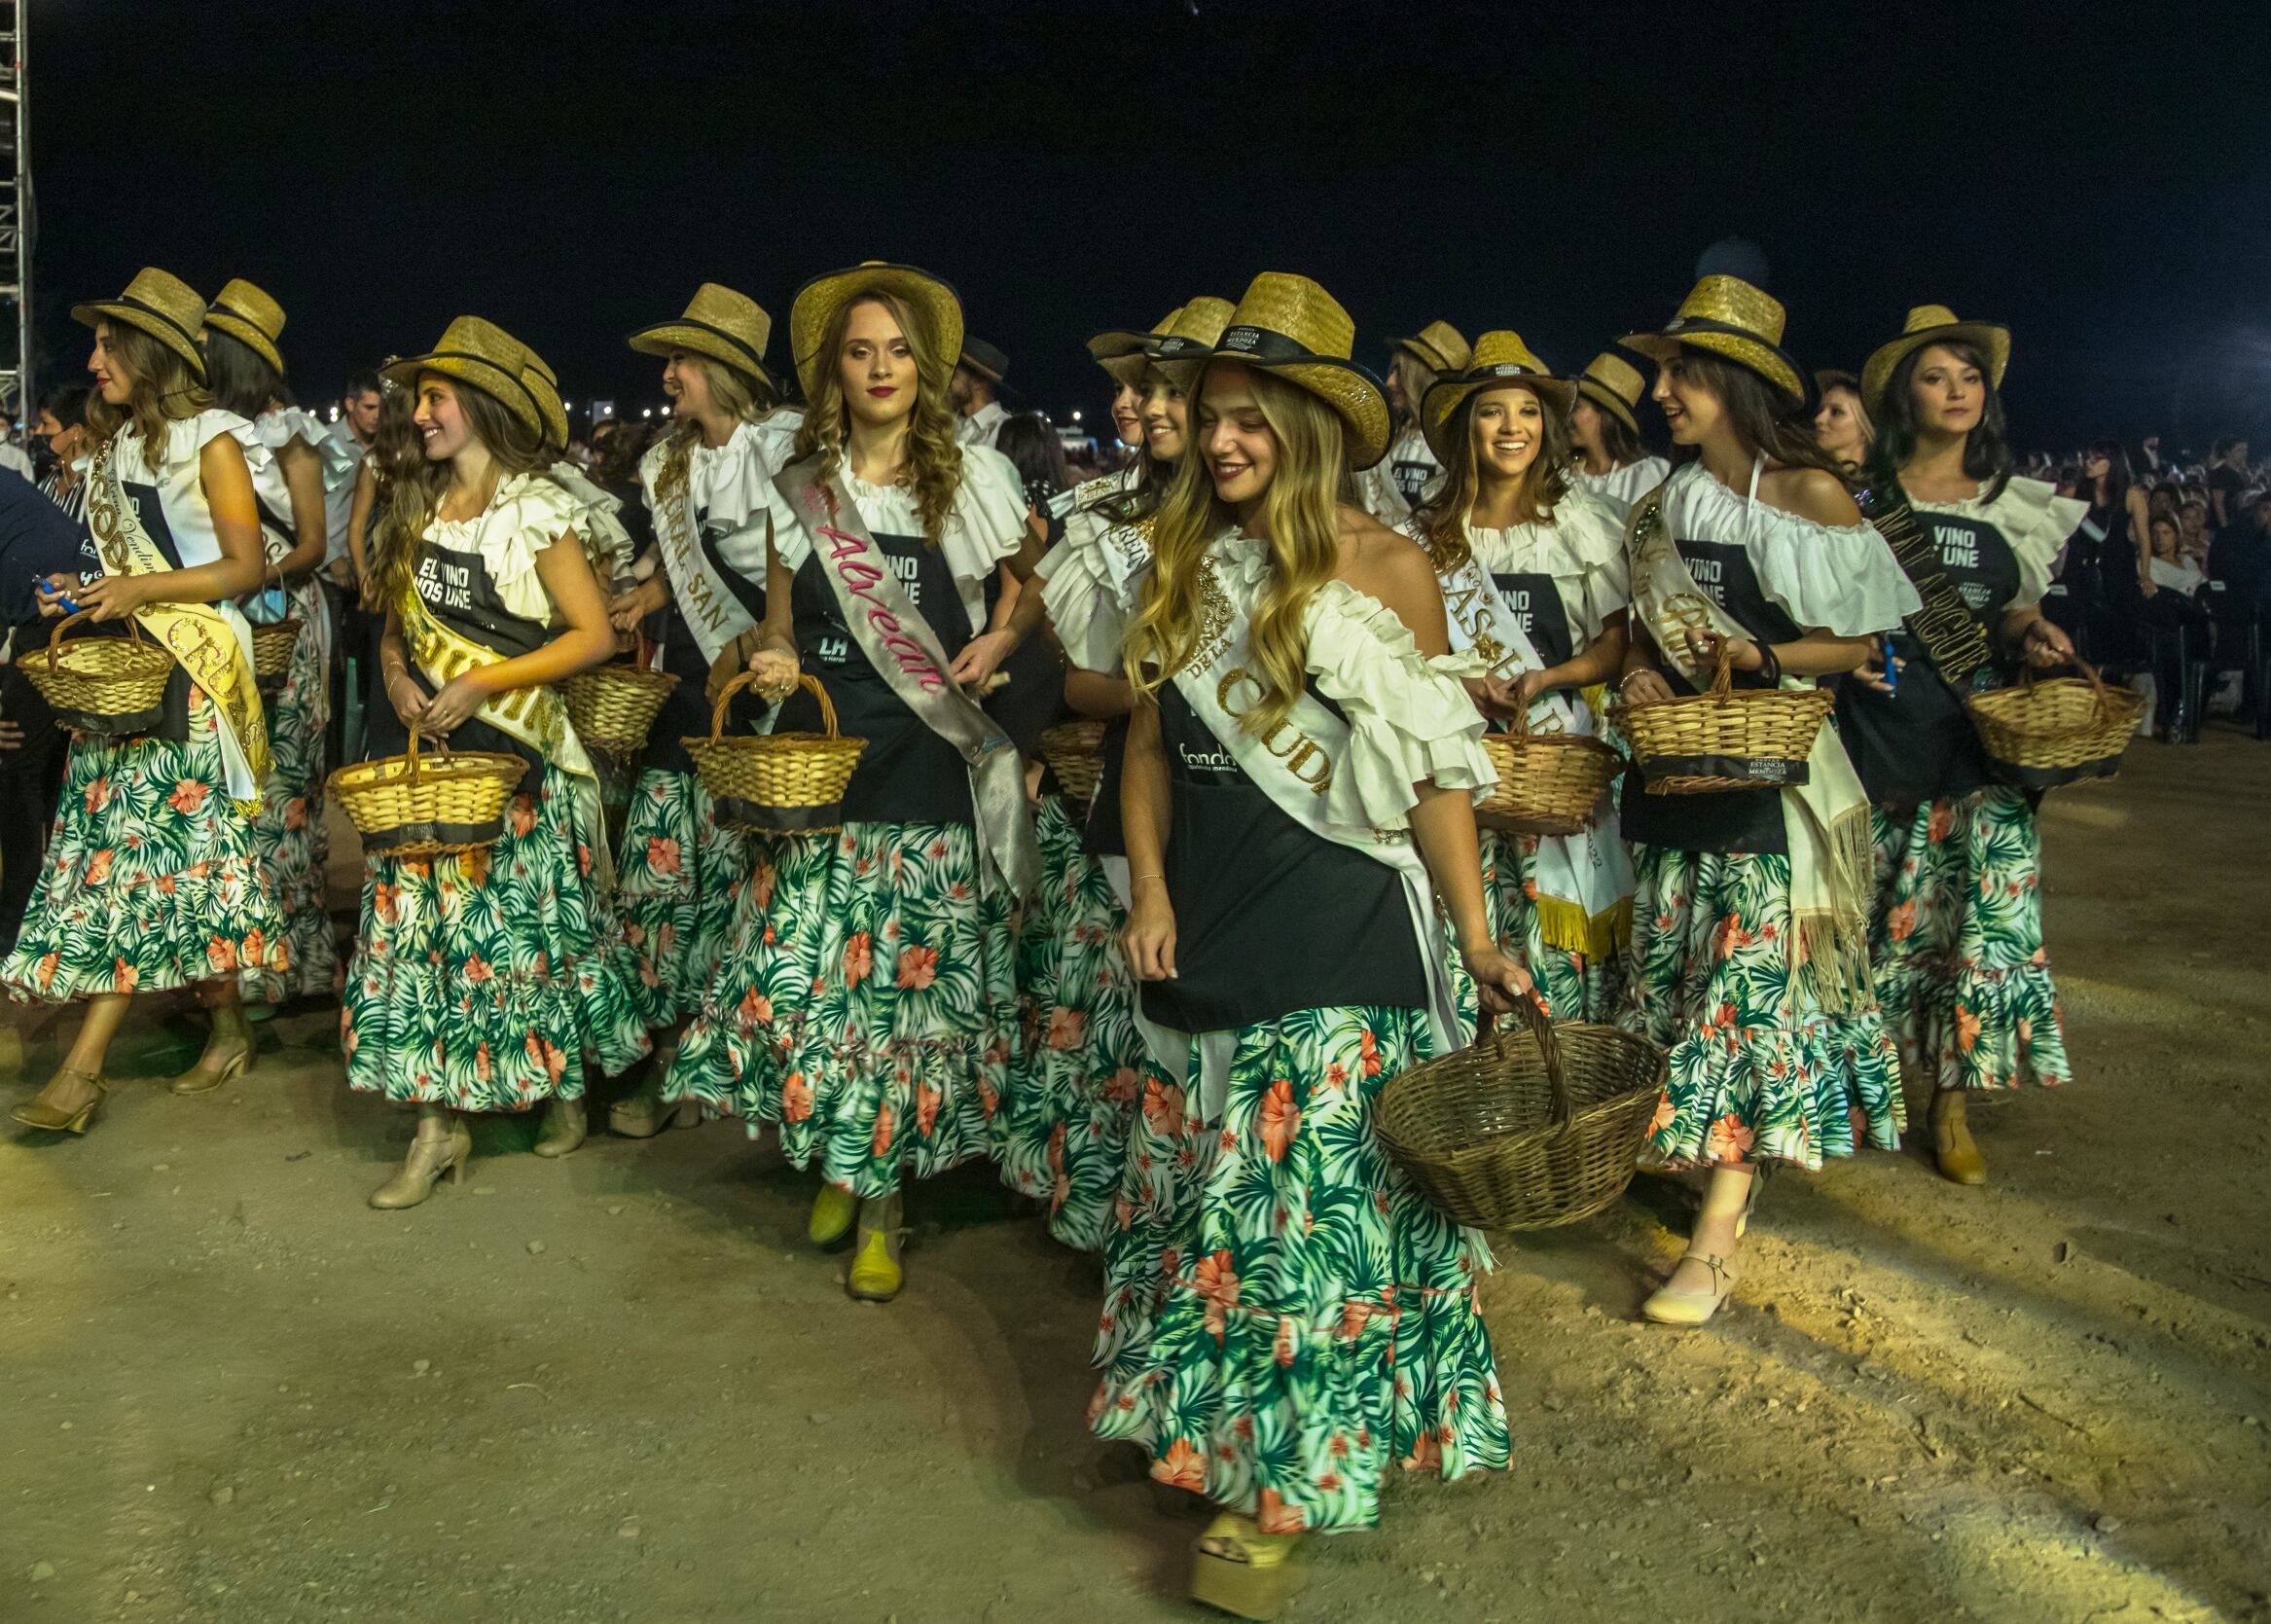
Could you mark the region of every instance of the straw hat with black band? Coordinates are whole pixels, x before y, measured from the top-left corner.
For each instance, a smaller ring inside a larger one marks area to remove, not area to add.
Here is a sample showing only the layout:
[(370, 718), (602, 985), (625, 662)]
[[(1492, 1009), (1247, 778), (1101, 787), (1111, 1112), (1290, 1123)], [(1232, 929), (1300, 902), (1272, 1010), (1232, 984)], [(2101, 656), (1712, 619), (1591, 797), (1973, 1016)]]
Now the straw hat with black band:
[(1325, 402), (1340, 416), (1347, 431), (1348, 461), (1352, 472), (1371, 468), (1385, 455), (1390, 437), (1390, 415), (1384, 387), (1371, 373), (1352, 359), (1355, 325), (1343, 307), (1315, 281), (1295, 274), (1265, 272), (1253, 279), (1207, 360), (1237, 363), (1279, 377)]
[(255, 351), (281, 377), (286, 370), (278, 345), (286, 317), (281, 306), (263, 289), (240, 277), (228, 283), (206, 308), (205, 326), (227, 334)]
[(1472, 346), (1469, 366), (1459, 373), (1443, 375), (1425, 393), (1421, 408), (1421, 425), (1428, 446), (1440, 463), (1450, 466), (1460, 447), (1448, 437), (1451, 421), (1462, 402), (1477, 392), (1512, 383), (1533, 391), (1547, 410), (1566, 419), (1576, 393), (1575, 384), (1556, 377), (1514, 332), (1501, 330), (1484, 333)]
[(1436, 320), (1428, 323), (1417, 336), (1390, 340), (1391, 349), (1407, 349), (1431, 372), (1439, 376), (1464, 370), (1471, 364), (1472, 352), (1465, 339), (1446, 321)]
[(1615, 416), (1637, 435), (1640, 432), (1636, 408), (1645, 389), (1645, 380), (1638, 369), (1612, 351), (1604, 351), (1595, 357), (1574, 381), (1577, 394)]
[(1098, 335), (1086, 342), (1090, 354), (1117, 383), (1131, 388), (1139, 386), (1142, 375), (1149, 362), (1147, 351), (1171, 330), (1183, 311), (1179, 306), (1147, 331), (1112, 330)]
[(633, 350), (667, 358), (674, 349), (700, 354), (762, 382), (776, 395), (782, 386), (762, 358), (769, 343), (772, 318), (754, 300), (717, 283), (703, 282), (680, 318), (640, 329), (626, 340)]
[(383, 368), (381, 377), (414, 387), (420, 373), (433, 372), (475, 387), (498, 402), (543, 445), (565, 441), (565, 417), (548, 369), (525, 345), (486, 319), (462, 315), (451, 322), (433, 351), (396, 361)]
[(1147, 361), (1159, 365), (1178, 386), (1187, 389), (1196, 366), (1204, 361), (1230, 323), (1236, 308), (1228, 300), (1202, 295), (1185, 304), (1149, 350)]
[(958, 297), (951, 284), (918, 268), (883, 262), (864, 262), (858, 266), (821, 275), (807, 283), (794, 298), (789, 316), (789, 335), (793, 363), (806, 398), (811, 400), (823, 357), (818, 353), (839, 309), (870, 292), (888, 295), (909, 308), (924, 330), (925, 348), (951, 365), (963, 351), (963, 316)]
[(106, 320), (125, 323), (158, 340), (187, 362), (194, 377), (201, 382), (206, 377), (205, 359), (197, 338), (207, 317), (207, 307), (187, 283), (157, 268), (143, 268), (120, 297), (75, 304), (70, 312), (73, 319), (91, 328)]
[(1785, 323), (1784, 307), (1762, 290), (1733, 275), (1714, 274), (1704, 277), (1683, 301), (1674, 320), (1659, 333), (1632, 334), (1619, 341), (1624, 346), (1662, 364), (1684, 346), (1732, 361), (1765, 380), (1793, 408), (1807, 405), (1811, 398), (1810, 377), (1781, 345)]
[(1934, 343), (1965, 343), (1977, 349), (1986, 361), (1991, 386), (2000, 389), (2008, 363), (2010, 341), (2009, 330), (2001, 324), (1979, 321), (1961, 321), (1947, 306), (1926, 305), (1909, 309), (1901, 336), (1873, 352), (1863, 369), (1861, 394), (1869, 413), (1879, 414), (1884, 393), (1900, 362), (1909, 354)]

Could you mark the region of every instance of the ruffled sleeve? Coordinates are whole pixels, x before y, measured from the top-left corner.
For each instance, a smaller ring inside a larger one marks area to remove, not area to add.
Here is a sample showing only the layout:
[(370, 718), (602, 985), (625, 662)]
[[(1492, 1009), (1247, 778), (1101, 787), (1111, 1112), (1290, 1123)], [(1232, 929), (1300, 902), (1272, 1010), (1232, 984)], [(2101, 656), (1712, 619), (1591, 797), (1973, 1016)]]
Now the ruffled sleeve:
[(210, 442), (225, 435), (236, 440), (255, 478), (273, 465), (273, 453), (256, 424), (232, 412), (214, 408), (174, 421), (168, 461), (197, 458)]
[(552, 478), (538, 474), (521, 474), (500, 485), (496, 499), (481, 521), (476, 542), (500, 600), (512, 614), (534, 623), (549, 623), (554, 609), (536, 572), (536, 557), (584, 522), (585, 506)]
[(574, 462), (555, 461), (550, 470), (552, 479), (566, 492), (578, 510), (574, 523), (595, 575), (604, 589), (612, 593), (628, 590), (636, 544), (620, 517), (623, 500), (595, 485)]
[(1760, 503), (1752, 505), (1745, 539), (1763, 592), (1804, 629), (1823, 629), (1841, 637), (1867, 636), (1890, 630), (1921, 607), (1921, 601), (1882, 536), (1871, 525), (1830, 526)]
[(1590, 491), (1572, 487), (1553, 513), (1556, 556), (1552, 569), (1565, 601), (1581, 625), (1585, 644), (1596, 641), (1607, 617), (1630, 609), (1631, 595), (1630, 571), (1624, 546), (1624, 523), (1610, 503)]
[(1496, 775), (1481, 743), (1485, 723), (1458, 680), (1423, 655), (1404, 623), (1385, 604), (1337, 579), (1319, 589), (1307, 611), (1308, 669), (1320, 693), (1339, 706), (1351, 724), (1350, 753), (1335, 776), (1334, 800), (1348, 794), (1355, 819), (1383, 829), (1406, 828), (1418, 785), (1430, 781), (1441, 788), (1482, 792), (1496, 782)]
[(1021, 479), (1010, 459), (988, 447), (965, 445), (962, 450), (962, 474), (952, 522), (942, 545), (954, 573), (963, 581), (984, 580), (1001, 559), (1017, 553), (1029, 529), (1027, 519), (1029, 504)]
[(764, 490), (764, 515), (771, 526), (771, 561), (793, 574), (811, 553), (811, 537), (794, 507), (774, 482), (769, 480)]
[(1127, 620), (1103, 550), (1107, 523), (1103, 515), (1082, 506), (1065, 519), (1063, 539), (1044, 557), (1038, 571), (1050, 621), (1071, 664), (1083, 669), (1112, 673), (1119, 671)]
[(2055, 487), (2047, 482), (2013, 476), (1983, 515), (2003, 536), (2019, 564), (2020, 588), (2010, 606), (2021, 609), (2037, 603), (2045, 594), (2067, 545), (2088, 512), (2086, 501), (2056, 496)]

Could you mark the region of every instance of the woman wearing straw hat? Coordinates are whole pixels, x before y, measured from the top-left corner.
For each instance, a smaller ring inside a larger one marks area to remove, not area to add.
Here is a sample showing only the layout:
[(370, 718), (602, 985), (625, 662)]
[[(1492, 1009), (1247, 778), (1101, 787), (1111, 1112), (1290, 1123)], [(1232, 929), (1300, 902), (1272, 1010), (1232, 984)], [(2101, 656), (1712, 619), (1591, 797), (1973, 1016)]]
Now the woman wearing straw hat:
[[(279, 345), (286, 313), (271, 296), (247, 280), (228, 283), (208, 307), (202, 336), (210, 389), (218, 405), (249, 419), (270, 454), (252, 474), (266, 549), (268, 590), (245, 600), (246, 616), (257, 625), (297, 618), (301, 627), (281, 689), (267, 696), (265, 707), (273, 768), (253, 831), (290, 965), (284, 974), (248, 968), (240, 980), (246, 1001), (270, 1005), (334, 989), (337, 952), (327, 896), (328, 841), (324, 790), (333, 627), (317, 575), (327, 556), (329, 493), (352, 478), (356, 462), (312, 415), (292, 403)], [(198, 1079), (215, 1087), (249, 1065), (253, 1051), (249, 1031), (237, 1031), (219, 1010)]]
[(1043, 590), (1018, 605), (1020, 618), (1044, 606), (1068, 658), (1064, 694), (1074, 711), (1106, 721), (1098, 781), (1083, 827), (1059, 796), (1043, 795), (1035, 816), (1045, 877), (1021, 937), (1022, 993), (1040, 1024), (1029, 1072), (1006, 1115), (999, 1153), (1005, 1183), (1050, 1202), (1049, 1229), (1058, 1240), (1083, 1250), (1100, 1249), (1111, 1227), (1131, 1153), (1141, 1161), (1149, 1145), (1139, 1106), (1147, 1060), (1119, 936), (1130, 897), (1118, 802), (1132, 694), (1121, 660), (1129, 588), (1150, 556), (1143, 524), (1186, 451), (1192, 360), (1216, 341), (1234, 308), (1228, 300), (1200, 296), (1146, 335), (1103, 335), (1091, 343), (1092, 353), (1138, 338), (1142, 347), (1104, 361), (1141, 385), (1143, 451), (1130, 469), (1082, 487), (1061, 541), (1036, 568)]
[(736, 672), (745, 664), (765, 610), (765, 500), (774, 475), (789, 460), (802, 415), (779, 405), (781, 388), (764, 360), (772, 319), (755, 302), (719, 284), (703, 283), (679, 318), (642, 329), (628, 339), (632, 349), (664, 358), (663, 386), (673, 407), (671, 428), (643, 455), (638, 470), (655, 537), (646, 581), (615, 598), (610, 615), (619, 632), (651, 629), (659, 668), (682, 678), (650, 729), (648, 748), (640, 758), (618, 865), (617, 902), (628, 933), (653, 975), (641, 1002), (650, 1026), (662, 1029), (653, 1074), (637, 1093), (610, 1107), (609, 1124), (617, 1132), (640, 1138), (699, 1119), (693, 1106), (666, 1110), (659, 1094), (684, 1022), (695, 1014), (721, 956), (737, 897), (750, 871), (749, 851), (737, 829), (721, 823), (681, 740), (709, 732), (708, 674), (716, 665)]
[[(270, 456), (249, 422), (211, 406), (198, 336), (207, 311), (195, 292), (164, 271), (145, 268), (119, 298), (74, 306), (73, 318), (95, 329), (89, 425), (99, 445), (89, 473), (88, 523), (106, 573), (95, 582), (53, 576), (42, 613), (57, 615), (73, 605), (100, 623), (126, 620), (176, 661), (162, 703), (141, 717), (73, 715), (58, 702), (58, 719), (76, 727), (44, 876), (0, 979), (18, 998), (87, 1002), (86, 1016), (62, 1065), (36, 1099), (14, 1107), (15, 1120), (35, 1128), (85, 1133), (105, 1096), (104, 1059), (133, 993), (195, 986), (216, 1013), (216, 1037), (235, 1035), (249, 1057), (236, 982), (245, 968), (286, 969), (250, 827), (270, 767), (267, 730), (253, 675), (249, 629), (233, 602), (258, 586), (263, 550), (251, 470)], [(200, 1064), (175, 1084), (201, 1092), (212, 1072)]]
[[(1648, 1147), (1658, 1162), (1711, 1170), (1701, 1213), (1684, 1258), (1642, 1312), (1655, 1321), (1689, 1326), (1707, 1321), (1732, 1291), (1734, 1258), (1760, 1170), (1779, 1162), (1818, 1170), (1824, 1156), (1852, 1155), (1861, 1138), (1891, 1149), (1903, 1121), (1895, 1058), (1870, 989), (1867, 950), (1870, 838), (1867, 805), (1833, 728), (1822, 727), (1806, 761), (1803, 784), (1696, 795), (1643, 793), (1629, 781), (1620, 804), (1638, 876), (1624, 1024), (1670, 1050), (1667, 1086)], [(1700, 281), (1666, 330), (1624, 341), (1659, 363), (1655, 392), (1676, 443), (1694, 455), (1635, 508), (1627, 528), (1636, 626), (1620, 695), (1632, 706), (1704, 691), (1723, 652), (1741, 687), (1800, 686), (1860, 667), (1880, 633), (1917, 606), (1916, 595), (1808, 433), (1806, 377), (1781, 347), (1783, 307), (1752, 285), (1720, 273)]]
[(1291, 1548), (1300, 1534), (1376, 1527), (1383, 1480), (1397, 1466), (1451, 1478), (1507, 1463), (1507, 1425), (1474, 1287), (1489, 1259), (1481, 1238), (1433, 1212), (1387, 1159), (1371, 1133), (1371, 1109), (1387, 1077), (1461, 1040), (1436, 892), (1448, 897), (1465, 965), (1495, 1010), (1529, 992), (1529, 979), (1493, 943), (1480, 883), (1471, 796), (1493, 780), (1479, 716), (1459, 684), (1432, 665), (1450, 652), (1439, 591), (1422, 553), (1337, 498), (1349, 469), (1373, 465), (1388, 447), (1389, 413), (1378, 382), (1349, 359), (1352, 327), (1342, 307), (1306, 277), (1266, 273), (1249, 286), (1198, 382), (1190, 446), (1152, 519), (1155, 550), (1124, 658), (1139, 699), (1131, 726), (1122, 801), (1134, 894), (1124, 944), (1162, 1040), (1141, 1110), (1175, 1148), (1165, 1189), (1132, 1164), (1118, 1231), (1109, 1239), (1094, 1429), (1146, 1448), (1154, 1476), (1224, 1507), (1195, 1550), (1193, 1596), (1249, 1617), (1271, 1617), (1292, 1587)]
[(1646, 451), (1636, 412), (1645, 383), (1639, 371), (1612, 350), (1597, 354), (1575, 381), (1575, 397), (1569, 413), (1569, 434), (1580, 463), (1571, 476), (1575, 486), (1604, 500), (1621, 522), (1640, 496), (1652, 489), (1671, 472), (1669, 461)]
[(616, 1075), (648, 1049), (629, 990), (636, 969), (602, 892), (605, 869), (596, 782), (556, 687), (613, 651), (605, 597), (575, 528), (582, 510), (546, 473), (566, 415), (538, 357), (495, 325), (470, 315), (455, 319), (430, 353), (388, 364), (383, 376), (414, 390), (426, 466), (395, 484), (372, 551), (373, 577), (390, 612), (379, 652), (388, 697), (405, 726), (426, 739), (519, 757), (527, 766), (493, 846), (429, 858), (377, 857), (366, 868), (358, 944), (346, 980), (341, 1034), (350, 1087), (418, 1105), (418, 1125), (403, 1168), (369, 1198), (380, 1209), (417, 1206), (444, 1174), (461, 1180), (472, 1151), (467, 1114), (546, 1106), (537, 1153), (563, 1155), (583, 1140), (586, 1057)]
[(1471, 356), (1467, 342), (1448, 321), (1430, 321), (1418, 336), (1391, 341), (1391, 361), (1386, 379), (1386, 391), (1394, 411), (1397, 430), (1383, 461), (1356, 475), (1360, 505), (1384, 524), (1399, 524), (1418, 505), (1442, 469), (1421, 425), (1421, 402), (1441, 374), (1464, 370)]
[(1998, 684), (2007, 662), (2044, 668), (2073, 663), (2073, 643), (2039, 607), (2053, 567), (2088, 504), (2056, 496), (2048, 484), (2013, 476), (1999, 391), (2010, 352), (2007, 329), (1927, 305), (1910, 311), (1902, 334), (1870, 356), (1860, 385), (1878, 428), (1874, 480), (1910, 517), (1880, 519), (1925, 606), (1889, 641), (1899, 671), (1891, 693), (1849, 678), (1840, 690), (1839, 720), (1872, 808), (1876, 840), (1876, 919), (1871, 943), (1877, 992), (1911, 1065), (1934, 1077), (1931, 1124), (1938, 1169), (1957, 1183), (1983, 1184), (1988, 1170), (1966, 1124), (1966, 1101), (1975, 1091), (2065, 1082), (2071, 1074), (2058, 1000), (2043, 950), (2040, 911), (2040, 839), (2031, 795), (1995, 779), (1965, 708), (1965, 695)]
[[(1477, 340), (1469, 368), (1441, 377), (1423, 401), (1422, 423), (1447, 476), (1403, 530), (1426, 550), (1443, 586), (1453, 644), (1475, 663), (1466, 686), (1484, 714), (1502, 724), (1519, 715), (1536, 732), (1593, 734), (1595, 725), (1580, 691), (1613, 681), (1622, 667), (1629, 593), (1621, 523), (1599, 499), (1570, 487), (1567, 422), (1576, 385), (1555, 379), (1514, 332), (1491, 332)], [(1619, 952), (1629, 939), (1633, 876), (1605, 791), (1590, 826), (1576, 835), (1544, 837), (1487, 829), (1481, 835), (1485, 886), (1496, 938), (1529, 971), (1555, 1019), (1599, 1022), (1612, 1018)]]
[[(1017, 1019), (1012, 917), (1039, 875), (1021, 757), (974, 699), (1006, 638), (986, 636), (989, 588), (1005, 565), (1028, 574), (1040, 543), (1015, 468), (991, 449), (957, 444), (947, 383), (963, 337), (959, 300), (945, 282), (911, 267), (870, 263), (816, 278), (798, 293), (790, 313), (791, 350), (809, 405), (793, 463), (772, 483), (766, 609), (750, 669), (769, 698), (790, 694), (805, 673), (824, 687), (845, 734), (867, 740), (840, 805), (841, 830), (803, 835), (790, 817), (756, 849), (718, 970), (683, 1040), (666, 1090), (743, 1115), (753, 1133), (776, 1123), (787, 1159), (823, 1174), (809, 1231), (825, 1245), (858, 1232), (846, 1285), (852, 1297), (886, 1301), (902, 1287), (903, 1183), (991, 1153)], [(782, 706), (777, 731), (817, 731), (819, 707), (803, 692)]]

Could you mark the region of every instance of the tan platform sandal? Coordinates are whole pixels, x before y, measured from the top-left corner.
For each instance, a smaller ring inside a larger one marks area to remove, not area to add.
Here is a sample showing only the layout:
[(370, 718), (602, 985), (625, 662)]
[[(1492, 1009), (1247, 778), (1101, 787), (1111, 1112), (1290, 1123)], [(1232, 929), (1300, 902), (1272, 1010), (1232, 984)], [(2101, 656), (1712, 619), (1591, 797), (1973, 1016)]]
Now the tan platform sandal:
[(403, 1167), (368, 1198), (370, 1207), (380, 1209), (404, 1209), (424, 1203), (445, 1173), (452, 1183), (461, 1184), (470, 1163), (472, 1143), (470, 1131), (460, 1118), (422, 1117)]
[(1302, 1570), (1295, 1559), (1300, 1534), (1264, 1535), (1250, 1517), (1227, 1512), (1217, 1516), (1194, 1544), (1190, 1593), (1193, 1600), (1240, 1618), (1274, 1620), (1302, 1582)]
[(1706, 1324), (1726, 1302), (1736, 1283), (1728, 1259), (1689, 1249), (1680, 1261), (1696, 1260), (1704, 1264), (1710, 1272), (1711, 1285), (1706, 1289), (1674, 1286), (1669, 1281), (1641, 1305), (1642, 1317), (1654, 1323), (1692, 1328)]
[[(29, 1128), (84, 1136), (107, 1096), (106, 1084), (97, 1074), (66, 1067), (58, 1070), (39, 1095), (13, 1107), (10, 1114), (13, 1120)], [(76, 1106), (66, 1109), (48, 1101), (47, 1092), (67, 1079), (75, 1079), (92, 1090), (91, 1096)]]

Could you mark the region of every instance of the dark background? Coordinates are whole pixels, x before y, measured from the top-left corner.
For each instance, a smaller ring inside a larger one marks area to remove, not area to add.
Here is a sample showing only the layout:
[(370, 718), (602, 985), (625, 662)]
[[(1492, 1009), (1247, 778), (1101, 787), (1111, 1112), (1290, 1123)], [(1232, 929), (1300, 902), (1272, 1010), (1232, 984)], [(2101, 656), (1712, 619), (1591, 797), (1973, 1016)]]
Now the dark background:
[(1123, 4), (424, 3), (299, 6), (34, 0), (30, 58), (43, 381), (53, 383), (85, 362), (69, 301), (118, 291), (140, 264), (162, 264), (209, 295), (235, 273), (266, 285), (292, 314), (283, 346), (304, 398), (328, 401), (350, 370), (429, 345), (454, 313), (489, 315), (552, 360), (571, 400), (660, 403), (656, 364), (622, 347), (623, 333), (676, 313), (702, 278), (740, 287), (780, 319), (804, 278), (863, 257), (912, 260), (958, 285), (974, 331), (1003, 346), (1033, 405), (1099, 417), (1105, 384), (1079, 345), (1096, 329), (1148, 322), (1197, 291), (1235, 298), (1256, 270), (1314, 274), (1352, 311), (1362, 359), (1385, 371), (1387, 339), (1443, 315), (1466, 332), (1510, 325), (1557, 367), (1574, 369), (1618, 333), (1669, 319), (1708, 243), (1738, 235), (1763, 250), (1802, 363), (1854, 368), (1922, 301), (2013, 325), (2008, 405), (2020, 447), (2067, 448), (2093, 434), (2271, 432), (2271, 6), (1381, 6), (1172, 0)]

